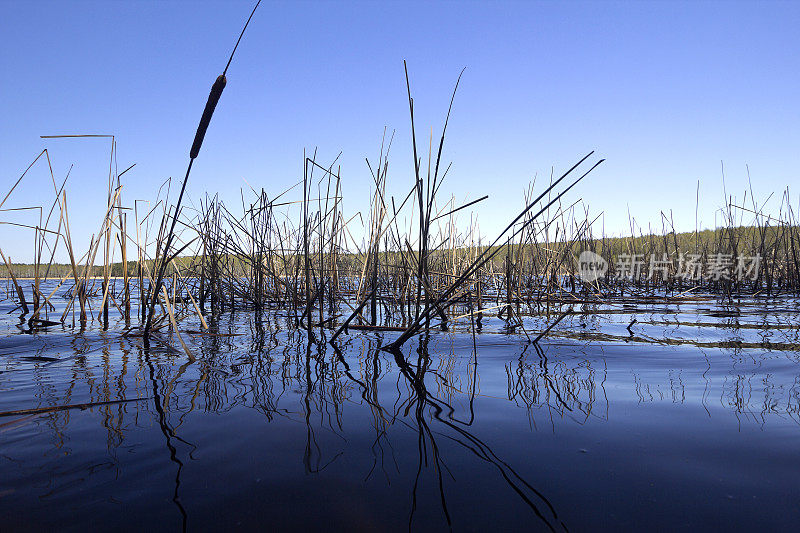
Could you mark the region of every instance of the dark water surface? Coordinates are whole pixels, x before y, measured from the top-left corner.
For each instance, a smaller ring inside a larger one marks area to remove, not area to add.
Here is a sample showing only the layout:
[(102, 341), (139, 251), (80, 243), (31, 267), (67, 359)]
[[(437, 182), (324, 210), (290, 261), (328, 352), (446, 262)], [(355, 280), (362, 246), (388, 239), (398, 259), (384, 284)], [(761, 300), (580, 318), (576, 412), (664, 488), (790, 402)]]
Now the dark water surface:
[[(255, 529), (442, 530), (519, 530), (675, 529), (794, 530), (800, 522), (800, 382), (796, 299), (749, 300), (729, 307), (707, 298), (678, 305), (652, 302), (632, 308), (614, 304), (578, 310), (537, 347), (521, 333), (505, 334), (499, 318), (485, 319), (482, 333), (472, 336), (468, 324), (411, 340), (398, 356), (377, 349), (397, 336), (394, 332), (341, 335), (337, 348), (289, 328), (286, 317), (274, 312), (259, 319), (252, 313), (225, 314), (210, 326), (215, 335), (200, 334), (196, 317), (181, 321), (182, 337), (198, 359), (190, 363), (173, 334), (145, 351), (140, 337), (124, 337), (118, 316), (106, 332), (96, 321), (83, 330), (62, 325), (24, 333), (10, 300), (0, 302), (0, 508), (1, 531), (60, 529), (179, 530)], [(548, 317), (527, 317), (524, 327), (538, 332)], [(10, 411), (59, 406), (51, 412), (5, 415)], [(62, 406), (117, 401), (83, 408)]]

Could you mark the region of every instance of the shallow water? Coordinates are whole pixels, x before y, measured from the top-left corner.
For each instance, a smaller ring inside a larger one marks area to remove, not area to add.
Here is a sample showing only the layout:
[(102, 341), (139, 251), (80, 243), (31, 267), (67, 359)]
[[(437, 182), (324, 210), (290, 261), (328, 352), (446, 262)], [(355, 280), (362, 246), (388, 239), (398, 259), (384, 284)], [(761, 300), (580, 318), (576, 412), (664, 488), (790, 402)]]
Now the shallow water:
[[(648, 300), (629, 308), (619, 301), (579, 307), (536, 347), (522, 333), (506, 334), (502, 320), (486, 316), (481, 333), (472, 336), (468, 322), (409, 341), (400, 356), (378, 350), (398, 334), (351, 332), (340, 337), (336, 348), (291, 328), (281, 314), (227, 313), (211, 325), (216, 335), (187, 333), (201, 329), (192, 316), (181, 321), (182, 337), (198, 360), (189, 362), (173, 335), (145, 350), (140, 337), (122, 337), (123, 322), (116, 314), (106, 332), (96, 320), (82, 330), (62, 325), (25, 333), (9, 300), (0, 301), (0, 412), (57, 406), (56, 411), (0, 416), (0, 508), (4, 531), (39, 529), (206, 530), (226, 528), (296, 530), (315, 528), (359, 530), (456, 530), (737, 529), (793, 529), (800, 519), (800, 358), (796, 299), (751, 299), (726, 306), (707, 297), (674, 304)], [(556, 316), (526, 316), (524, 328), (532, 335)], [(115, 402), (67, 409), (64, 405)]]

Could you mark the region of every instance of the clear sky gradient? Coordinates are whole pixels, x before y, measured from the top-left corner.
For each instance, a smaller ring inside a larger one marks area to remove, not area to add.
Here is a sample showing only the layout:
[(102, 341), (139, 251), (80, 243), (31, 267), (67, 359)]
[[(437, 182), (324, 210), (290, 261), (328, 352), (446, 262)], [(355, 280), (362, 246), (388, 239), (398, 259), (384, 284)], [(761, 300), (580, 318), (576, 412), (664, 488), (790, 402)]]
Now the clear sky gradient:
[[(228, 82), (187, 188), (190, 199), (217, 192), (229, 203), (239, 202), (239, 188), (250, 184), (276, 194), (301, 177), (303, 150), (317, 148), (319, 161), (329, 163), (340, 151), (346, 211), (366, 209), (371, 181), (364, 157), (376, 160), (384, 127), (396, 132), (390, 159), (388, 192), (404, 196), (414, 183), (403, 59), (408, 62), (420, 138), (439, 133), (458, 72), (466, 67), (454, 106), (443, 157), (454, 164), (441, 194), (462, 201), (490, 194), (478, 210), (482, 234), (492, 236), (522, 205), (522, 192), (535, 175), (542, 185), (553, 167), (562, 171), (592, 149), (607, 160), (570, 198), (582, 198), (596, 215), (603, 211), (606, 233), (620, 234), (628, 230), (628, 209), (640, 224), (660, 230), (660, 211), (672, 210), (678, 230), (695, 230), (695, 189), (700, 179), (700, 225), (713, 228), (715, 210), (723, 204), (722, 161), (727, 192), (740, 198), (747, 186), (747, 164), (757, 200), (775, 194), (769, 205), (777, 209), (780, 193), (796, 183), (800, 161), (800, 3), (603, 2), (273, 2), (263, 0), (228, 72)], [(222, 69), (253, 2), (66, 2), (0, 1), (0, 107), (0, 196), (44, 147), (49, 148), (55, 176), (61, 180), (74, 163), (68, 187), (73, 239), (81, 243), (97, 230), (104, 211), (108, 162), (108, 141), (44, 141), (39, 135), (101, 133), (117, 135), (119, 170), (137, 164), (123, 179), (125, 203), (152, 198), (164, 178), (183, 176), (192, 139), (212, 82)], [(53, 193), (45, 167), (36, 166), (3, 208), (49, 204)], [(0, 229), (0, 247), (19, 261), (31, 259), (29, 231)], [(35, 222), (35, 215), (1, 213), (2, 219)]]

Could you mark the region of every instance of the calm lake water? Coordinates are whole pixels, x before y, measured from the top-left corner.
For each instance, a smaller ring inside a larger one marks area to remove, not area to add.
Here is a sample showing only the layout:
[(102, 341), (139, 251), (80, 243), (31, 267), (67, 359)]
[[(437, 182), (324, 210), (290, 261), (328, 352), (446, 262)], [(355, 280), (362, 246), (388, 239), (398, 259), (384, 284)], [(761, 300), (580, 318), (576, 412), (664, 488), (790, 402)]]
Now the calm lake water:
[[(800, 522), (800, 328), (797, 299), (750, 299), (731, 305), (700, 297), (673, 305), (655, 300), (628, 306), (621, 302), (579, 307), (536, 347), (523, 332), (506, 333), (502, 319), (486, 317), (480, 334), (472, 335), (468, 322), (409, 341), (399, 356), (378, 350), (398, 334), (351, 332), (339, 337), (336, 348), (290, 328), (284, 314), (227, 313), (211, 324), (212, 334), (202, 334), (195, 316), (180, 321), (181, 335), (198, 360), (190, 363), (173, 334), (145, 350), (141, 338), (121, 336), (124, 324), (116, 313), (107, 331), (95, 320), (84, 330), (60, 325), (33, 332), (23, 331), (11, 300), (0, 301), (0, 530), (209, 530), (230, 529), (390, 531), (423, 530), (555, 530), (794, 530)], [(556, 317), (525, 317), (525, 328), (533, 335)], [(7, 415), (7, 412), (57, 406), (51, 412)], [(60, 318), (64, 299), (49, 318)]]

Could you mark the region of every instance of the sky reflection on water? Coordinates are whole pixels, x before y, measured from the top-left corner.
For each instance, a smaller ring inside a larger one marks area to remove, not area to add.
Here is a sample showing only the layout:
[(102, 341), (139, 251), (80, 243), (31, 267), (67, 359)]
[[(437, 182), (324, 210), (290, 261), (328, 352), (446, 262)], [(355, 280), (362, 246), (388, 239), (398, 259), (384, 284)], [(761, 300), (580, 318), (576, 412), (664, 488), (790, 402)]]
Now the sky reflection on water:
[[(0, 408), (1, 412), (50, 407), (58, 410), (0, 417), (0, 504), (8, 530), (52, 528), (81, 530), (95, 524), (123, 529), (200, 530), (235, 527), (298, 530), (320, 527), (359, 530), (507, 529), (570, 530), (636, 528), (789, 528), (800, 519), (797, 455), (800, 413), (800, 376), (797, 351), (791, 349), (798, 327), (791, 308), (768, 321), (782, 327), (771, 330), (743, 310), (732, 326), (730, 316), (712, 316), (713, 310), (637, 309), (638, 329), (623, 335), (628, 315), (579, 314), (539, 348), (520, 335), (508, 335), (488, 318), (480, 335), (459, 328), (411, 341), (400, 356), (378, 350), (396, 334), (343, 335), (336, 347), (308, 341), (305, 333), (291, 330), (280, 315), (226, 314), (211, 327), (218, 335), (183, 334), (198, 359), (192, 364), (165, 344), (145, 349), (140, 338), (92, 327), (82, 332), (59, 326), (31, 334), (17, 333), (15, 316), (4, 315), (6, 335), (0, 339)], [(106, 402), (86, 408), (62, 406)]]

